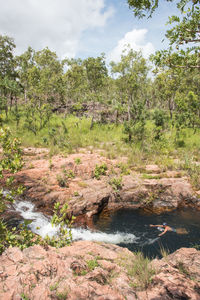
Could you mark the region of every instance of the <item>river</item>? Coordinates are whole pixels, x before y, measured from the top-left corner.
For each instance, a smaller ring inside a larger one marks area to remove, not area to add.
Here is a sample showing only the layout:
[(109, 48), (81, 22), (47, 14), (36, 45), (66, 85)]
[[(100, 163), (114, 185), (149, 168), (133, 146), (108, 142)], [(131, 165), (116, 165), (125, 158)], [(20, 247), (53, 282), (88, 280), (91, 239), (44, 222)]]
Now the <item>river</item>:
[[(104, 242), (116, 244), (127, 248), (132, 251), (141, 251), (149, 257), (161, 257), (161, 249), (163, 248), (170, 253), (181, 247), (192, 247), (200, 245), (200, 212), (193, 209), (187, 209), (174, 210), (173, 212), (165, 213), (159, 215), (153, 214), (148, 214), (141, 210), (124, 209), (114, 212), (109, 212), (105, 210), (101, 215), (94, 217), (94, 222), (95, 230), (93, 230), (82, 228), (72, 228), (72, 232), (73, 240), (86, 240)], [(25, 219), (32, 220), (32, 223), (29, 225), (32, 231), (44, 237), (47, 235), (52, 236), (58, 232), (58, 227), (52, 227), (50, 218), (41, 213), (36, 211), (33, 203), (21, 200), (15, 202), (10, 210), (16, 210)], [(153, 224), (161, 224), (164, 222), (175, 228), (184, 228), (187, 232), (187, 234), (178, 234), (174, 232), (168, 232), (161, 237), (157, 237), (160, 232), (157, 228), (153, 228), (148, 225)]]

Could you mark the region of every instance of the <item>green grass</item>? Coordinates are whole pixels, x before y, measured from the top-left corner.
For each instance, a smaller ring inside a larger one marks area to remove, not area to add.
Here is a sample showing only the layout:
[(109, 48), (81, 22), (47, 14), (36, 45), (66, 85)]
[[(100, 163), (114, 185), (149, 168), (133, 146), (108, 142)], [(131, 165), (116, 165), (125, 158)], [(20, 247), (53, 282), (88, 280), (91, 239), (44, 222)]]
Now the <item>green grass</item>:
[(169, 249), (164, 247), (163, 245), (160, 245), (160, 253), (162, 257), (166, 259), (170, 253)]
[(146, 257), (144, 257), (143, 253), (139, 252), (136, 252), (134, 257), (127, 255), (122, 255), (118, 262), (120, 266), (124, 267), (127, 270), (127, 274), (132, 278), (132, 285), (139, 290), (144, 290), (150, 285), (152, 277), (156, 272), (154, 268), (153, 268), (151, 264), (151, 260)]
[(154, 274), (155, 274), (155, 270), (152, 267), (148, 258), (144, 257), (143, 253), (139, 252), (138, 252), (134, 254), (136, 255), (136, 257), (133, 263), (132, 268), (129, 269), (129, 275), (136, 278), (139, 288), (144, 289), (146, 289), (151, 282), (151, 279)]
[(163, 177), (159, 175), (155, 175), (153, 176), (149, 174), (142, 174), (142, 178), (147, 179), (160, 179)]
[(49, 289), (50, 287), (50, 291), (58, 290), (57, 289), (59, 285), (59, 282), (54, 283), (56, 284), (50, 285)]
[(97, 259), (95, 257), (95, 259), (87, 261), (87, 265), (90, 271), (94, 270), (95, 268), (99, 266)]
[[(90, 130), (91, 118), (84, 118), (80, 119), (70, 114), (65, 118), (62, 114), (58, 115), (52, 114), (49, 124), (35, 135), (32, 131), (28, 130), (25, 124), (25, 115), (21, 106), (21, 117), (19, 127), (16, 129), (16, 123), (13, 119), (13, 115), (10, 112), (7, 119), (3, 115), (3, 124), (7, 125), (11, 128), (13, 135), (21, 138), (23, 146), (46, 147), (50, 149), (50, 156), (60, 153), (75, 153), (81, 148), (100, 149), (104, 155), (111, 159), (115, 159), (124, 156), (128, 157), (128, 162), (126, 168), (121, 167), (123, 176), (130, 167), (141, 167), (150, 163), (155, 163), (159, 165), (163, 171), (168, 170), (175, 170), (181, 168), (181, 163), (174, 163), (175, 158), (181, 162), (185, 161), (185, 157), (188, 157), (190, 161), (200, 161), (200, 130), (194, 134), (193, 129), (183, 129), (179, 134), (179, 144), (175, 141), (176, 133), (175, 129), (169, 127), (164, 133), (161, 139), (157, 141), (153, 139), (154, 133), (154, 126), (151, 120), (147, 120), (145, 139), (139, 142), (135, 140), (132, 144), (125, 142), (125, 136), (123, 125), (109, 124), (94, 124), (93, 130)], [(196, 178), (193, 178), (194, 185), (198, 186), (197, 177), (199, 172), (195, 169)], [(82, 163), (77, 156), (75, 160), (76, 164)], [(182, 144), (180, 141), (185, 141)], [(188, 175), (191, 176), (192, 172)]]

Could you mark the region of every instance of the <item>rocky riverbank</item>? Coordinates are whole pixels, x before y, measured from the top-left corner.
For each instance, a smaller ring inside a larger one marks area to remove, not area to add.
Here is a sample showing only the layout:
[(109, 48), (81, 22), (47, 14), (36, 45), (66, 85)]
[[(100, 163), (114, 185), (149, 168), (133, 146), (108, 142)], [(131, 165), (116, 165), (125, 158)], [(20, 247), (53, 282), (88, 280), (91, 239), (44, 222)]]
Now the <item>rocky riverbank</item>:
[[(44, 248), (37, 245), (21, 251), (17, 248), (7, 249), (0, 257), (0, 299), (4, 300), (33, 299), (66, 299), (79, 300), (84, 299), (132, 300), (137, 299), (141, 300), (200, 299), (200, 251), (190, 248), (182, 248), (160, 260), (154, 259), (151, 263), (147, 263), (129, 250), (112, 244), (78, 241), (67, 247), (59, 249), (48, 247)], [(199, 192), (193, 190), (188, 178), (181, 170), (171, 171), (164, 171), (156, 165), (146, 165), (140, 169), (126, 166), (126, 157), (119, 160), (107, 159), (98, 152), (93, 153), (87, 150), (66, 156), (56, 155), (50, 158), (47, 150), (29, 148), (24, 150), (25, 164), (23, 170), (15, 175), (15, 182), (23, 184), (26, 188), (24, 196), (34, 202), (37, 209), (47, 213), (51, 214), (54, 203), (58, 201), (62, 203), (69, 202), (69, 215), (75, 215), (77, 224), (85, 224), (92, 227), (92, 216), (99, 213), (104, 209), (115, 210), (124, 207), (148, 209), (153, 212), (160, 212), (186, 206), (200, 208)], [(104, 166), (101, 174), (99, 166)]]
[(155, 259), (151, 263), (147, 265), (137, 261), (138, 257), (128, 250), (115, 245), (82, 241), (74, 242), (71, 246), (69, 246), (59, 249), (49, 247), (45, 249), (40, 246), (34, 246), (21, 251), (17, 248), (8, 249), (0, 257), (0, 299), (4, 300), (33, 299), (31, 300), (48, 299), (68, 299), (79, 300), (84, 299), (130, 300), (139, 299), (141, 300), (186, 299), (200, 300), (200, 251), (190, 248), (181, 248), (174, 253), (159, 260)]
[[(68, 202), (69, 206), (69, 214), (76, 216), (76, 223), (92, 226), (92, 216), (101, 212), (106, 207), (111, 210), (115, 210), (121, 208), (142, 208), (147, 209), (153, 212), (161, 212), (187, 206), (195, 207), (200, 210), (200, 191), (194, 191), (186, 175), (181, 170), (171, 171), (164, 171), (156, 165), (144, 165), (142, 168), (126, 167), (126, 157), (119, 160), (106, 159), (99, 151), (94, 152), (84, 149), (76, 154), (71, 154), (67, 156), (56, 155), (50, 158), (47, 149), (39, 149), (29, 148), (24, 150), (25, 164), (24, 169), (15, 175), (17, 183), (23, 184), (26, 188), (24, 195), (26, 198), (31, 199), (39, 210), (51, 214), (54, 203), (58, 201), (62, 203)], [(101, 171), (98, 167), (104, 165), (104, 175), (101, 175)]]

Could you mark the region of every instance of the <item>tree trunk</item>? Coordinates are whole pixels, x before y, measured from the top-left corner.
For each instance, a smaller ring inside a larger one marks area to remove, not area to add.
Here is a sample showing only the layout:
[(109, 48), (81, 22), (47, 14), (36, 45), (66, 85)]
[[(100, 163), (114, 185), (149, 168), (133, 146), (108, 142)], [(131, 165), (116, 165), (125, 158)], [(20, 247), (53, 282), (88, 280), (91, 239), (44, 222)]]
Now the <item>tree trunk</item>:
[(11, 111), (13, 103), (13, 97), (14, 96), (10, 95), (10, 111)]
[(174, 107), (173, 102), (173, 98), (170, 98), (168, 101), (168, 106), (170, 114), (170, 117), (172, 121), (173, 115), (173, 111)]
[(90, 130), (92, 130), (94, 125), (94, 117), (92, 115), (92, 118), (90, 126)]
[(128, 99), (128, 121), (132, 120), (131, 119), (130, 112), (130, 99)]

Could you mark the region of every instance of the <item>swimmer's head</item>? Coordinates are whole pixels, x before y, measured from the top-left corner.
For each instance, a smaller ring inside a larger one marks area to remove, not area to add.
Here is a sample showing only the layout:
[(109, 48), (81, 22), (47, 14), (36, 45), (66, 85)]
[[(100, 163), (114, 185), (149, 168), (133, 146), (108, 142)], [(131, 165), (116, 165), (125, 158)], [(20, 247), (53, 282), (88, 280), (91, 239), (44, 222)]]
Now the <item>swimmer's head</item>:
[(163, 223), (164, 226), (168, 225), (166, 224), (168, 223)]

